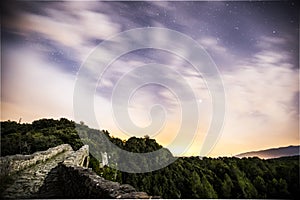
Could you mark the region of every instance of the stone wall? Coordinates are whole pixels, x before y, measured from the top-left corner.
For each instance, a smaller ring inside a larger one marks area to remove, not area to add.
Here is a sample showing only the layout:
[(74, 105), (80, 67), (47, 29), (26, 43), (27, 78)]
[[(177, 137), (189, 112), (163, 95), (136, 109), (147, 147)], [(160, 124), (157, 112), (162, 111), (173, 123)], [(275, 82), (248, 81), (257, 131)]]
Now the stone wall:
[(21, 155), (19, 154), (10, 156), (0, 157), (0, 176), (3, 176), (10, 175), (13, 173), (24, 169), (40, 162), (44, 162), (49, 159), (50, 159), (59, 154), (65, 151), (71, 151), (72, 149), (73, 148), (69, 145), (67, 144), (63, 144), (56, 147), (51, 148), (47, 149), (49, 150), (36, 152), (30, 155)]
[(68, 157), (48, 174), (48, 176), (45, 180), (44, 185), (40, 189), (38, 193), (32, 197), (41, 198), (137, 198), (141, 199), (146, 198), (154, 198), (143, 192), (139, 192), (135, 190), (132, 186), (125, 184), (120, 184), (116, 182), (106, 180), (98, 175), (89, 168), (87, 168), (88, 162), (89, 149), (87, 145), (85, 145), (79, 149), (79, 150), (68, 155)]
[(67, 166), (75, 166), (88, 167), (89, 159), (89, 146), (87, 145), (85, 145), (80, 148), (80, 149), (76, 151), (71, 153), (64, 161), (63, 164)]
[[(98, 175), (89, 168), (84, 168), (76, 166), (67, 166), (62, 163), (55, 169), (60, 180), (60, 184), (61, 191), (56, 193), (59, 195), (54, 195), (50, 192), (41, 190), (39, 198), (134, 198), (145, 199), (154, 198), (143, 192), (137, 192), (135, 188), (127, 184), (120, 184), (116, 182), (106, 180)], [(48, 196), (44, 196), (43, 194), (52, 194), (52, 195)]]
[(80, 148), (78, 151), (74, 152), (70, 145), (64, 144), (47, 150), (42, 152), (37, 152), (31, 155), (23, 155), (7, 156), (0, 159), (1, 173), (8, 175), (14, 172), (20, 171), (20, 173), (14, 174), (14, 183), (7, 188), (0, 196), (2, 198), (8, 199), (25, 198), (140, 198), (158, 198), (156, 197), (152, 197), (143, 192), (138, 192), (132, 186), (125, 184), (120, 184), (116, 182), (109, 181), (99, 176), (89, 168), (87, 168), (89, 160), (89, 147), (86, 145)]
[[(0, 192), (0, 199), (22, 199), (33, 198), (33, 195), (35, 195), (45, 183), (49, 178), (53, 180), (58, 180), (57, 173), (55, 174), (53, 170), (58, 166), (58, 164), (63, 162), (72, 151), (65, 151), (44, 162), (40, 162), (14, 174), (10, 175), (10, 179), (13, 180), (8, 182), (0, 180), (0, 184), (2, 185), (3, 191)], [(56, 193), (61, 190), (52, 190), (51, 193)], [(8, 177), (3, 177), (5, 181)], [(59, 181), (55, 183), (59, 185)]]

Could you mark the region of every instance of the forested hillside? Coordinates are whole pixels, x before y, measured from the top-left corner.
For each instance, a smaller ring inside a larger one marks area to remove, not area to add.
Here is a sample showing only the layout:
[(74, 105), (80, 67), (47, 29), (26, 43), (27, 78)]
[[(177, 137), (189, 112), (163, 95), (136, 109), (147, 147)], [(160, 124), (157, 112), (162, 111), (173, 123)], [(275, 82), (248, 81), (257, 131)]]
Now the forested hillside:
[[(107, 179), (130, 184), (141, 191), (145, 191), (151, 195), (157, 195), (166, 198), (299, 198), (300, 191), (299, 186), (299, 156), (278, 158), (276, 159), (262, 160), (258, 158), (242, 158), (244, 159), (226, 157), (216, 158), (180, 157), (173, 163), (167, 167), (154, 172), (144, 173), (127, 173), (121, 172), (106, 166), (101, 168), (98, 161), (91, 156), (90, 166), (97, 173)], [(150, 152), (162, 148), (155, 140), (148, 137), (140, 138), (133, 137), (125, 141), (111, 136), (108, 131), (101, 131), (89, 128), (82, 123), (78, 124), (63, 118), (59, 120), (47, 119), (43, 119), (35, 121), (31, 124), (21, 124), (11, 121), (1, 122), (1, 156), (16, 154), (28, 154), (61, 144), (66, 143), (70, 144), (75, 149), (80, 148), (83, 144), (78, 135), (78, 131), (85, 136), (85, 140), (91, 140), (91, 144), (96, 144), (98, 139), (105, 136), (116, 145), (128, 151), (135, 152)], [(166, 148), (165, 153), (171, 153)]]

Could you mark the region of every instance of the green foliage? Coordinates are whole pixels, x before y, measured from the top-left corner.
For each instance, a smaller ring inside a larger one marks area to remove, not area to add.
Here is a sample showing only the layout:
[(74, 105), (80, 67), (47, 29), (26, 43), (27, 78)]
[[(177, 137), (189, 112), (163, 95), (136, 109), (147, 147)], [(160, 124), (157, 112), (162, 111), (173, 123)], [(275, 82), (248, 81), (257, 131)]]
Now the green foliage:
[(198, 176), (197, 172), (193, 171), (192, 175), (191, 176), (189, 181), (191, 185), (190, 188), (191, 186), (191, 196), (194, 198), (201, 198), (202, 193), (200, 192), (204, 192), (202, 190), (202, 185), (199, 175)]
[[(171, 154), (168, 150), (164, 148), (148, 136), (141, 138), (131, 137), (127, 141), (112, 137), (106, 129), (101, 131), (90, 128), (83, 123), (78, 124), (63, 118), (59, 120), (47, 119), (43, 119), (35, 121), (31, 124), (22, 124), (11, 121), (1, 122), (1, 156), (23, 153), (28, 154), (38, 151), (44, 150), (65, 143), (70, 144), (74, 150), (79, 149), (84, 143), (89, 145), (90, 149), (95, 153), (90, 156), (89, 167), (93, 169), (99, 175), (109, 180), (130, 184), (139, 190), (144, 191), (151, 195), (156, 195), (166, 198), (286, 198), (299, 199), (300, 190), (299, 187), (299, 156), (289, 157), (276, 159), (262, 160), (258, 158), (226, 158), (228, 157), (216, 158), (180, 157), (175, 162), (164, 168), (156, 171), (145, 173), (126, 173), (113, 169), (121, 156), (114, 152), (111, 144), (103, 141), (109, 140), (115, 145), (127, 151), (138, 153), (143, 153), (155, 151), (163, 148), (163, 152), (158, 161), (150, 160), (141, 160), (150, 167), (153, 162), (159, 162), (168, 158)], [(109, 160), (109, 166), (101, 167), (99, 161), (103, 152), (107, 152), (111, 157)], [(134, 162), (128, 161), (130, 167), (134, 168)]]
[(259, 195), (259, 198), (266, 198), (266, 194), (267, 190), (265, 181), (264, 180), (261, 176), (257, 176), (254, 180), (253, 182), (254, 186), (257, 190)]
[(224, 178), (224, 180), (221, 187), (221, 192), (220, 196), (222, 196), (224, 198), (230, 198), (232, 193), (232, 190), (234, 186), (231, 179), (227, 173), (225, 173)]
[(47, 150), (48, 148), (60, 145), (60, 144), (67, 143), (71, 145), (73, 149), (77, 150), (83, 145), (79, 137), (75, 128), (75, 122), (62, 118), (59, 120), (49, 119), (43, 119), (35, 121), (31, 124), (20, 124), (16, 122), (10, 121), (1, 122), (1, 156), (19, 154), (30, 154), (39, 151)]

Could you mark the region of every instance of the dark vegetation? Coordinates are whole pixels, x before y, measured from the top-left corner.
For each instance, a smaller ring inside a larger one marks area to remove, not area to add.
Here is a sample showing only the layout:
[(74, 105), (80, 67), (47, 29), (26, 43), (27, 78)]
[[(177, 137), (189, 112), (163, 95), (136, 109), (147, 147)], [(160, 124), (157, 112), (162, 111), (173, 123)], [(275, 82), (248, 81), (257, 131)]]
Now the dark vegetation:
[[(245, 158), (241, 159), (232, 157), (210, 158), (204, 158), (200, 160), (198, 157), (180, 157), (173, 163), (167, 167), (154, 172), (144, 173), (127, 173), (121, 172), (109, 167), (100, 167), (98, 160), (91, 156), (90, 162), (90, 166), (97, 173), (107, 179), (124, 183), (130, 184), (139, 190), (144, 191), (151, 195), (157, 195), (166, 198), (288, 198), (299, 199), (300, 190), (299, 187), (299, 156), (287, 157), (265, 160), (257, 158)], [(133, 137), (125, 141), (113, 137), (106, 131), (101, 131), (89, 128), (83, 123), (78, 124), (63, 118), (59, 120), (47, 119), (43, 119), (35, 121), (31, 124), (21, 124), (11, 121), (1, 122), (1, 156), (17, 154), (29, 154), (65, 143), (70, 144), (75, 150), (80, 148), (83, 144), (78, 134), (81, 134), (85, 141), (89, 141), (90, 148), (94, 148), (95, 142), (104, 137), (108, 139), (116, 145), (128, 151), (135, 152), (149, 152), (164, 148), (148, 137), (142, 138)], [(114, 153), (109, 151), (109, 147), (104, 148), (109, 155)], [(111, 166), (115, 163), (109, 161)]]

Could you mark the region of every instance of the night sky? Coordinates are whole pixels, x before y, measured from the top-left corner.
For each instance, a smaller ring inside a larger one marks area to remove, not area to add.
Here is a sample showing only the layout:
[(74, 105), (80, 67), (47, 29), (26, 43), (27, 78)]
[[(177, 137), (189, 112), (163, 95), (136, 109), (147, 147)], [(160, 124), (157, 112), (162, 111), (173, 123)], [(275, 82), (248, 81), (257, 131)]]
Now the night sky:
[[(219, 69), (224, 85), (226, 97), (226, 116), (221, 137), (209, 156), (232, 155), (247, 151), (295, 144), (299, 143), (299, 4), (294, 1), (226, 1), (204, 2), (200, 1), (182, 2), (81, 2), (77, 1), (55, 2), (27, 1), (18, 2), (8, 1), (2, 5), (1, 40), (1, 90), (1, 120), (17, 120), (21, 117), (23, 122), (29, 122), (41, 118), (55, 118), (66, 117), (73, 120), (73, 94), (76, 77), (81, 65), (100, 42), (125, 30), (146, 27), (158, 27), (172, 29), (187, 35), (197, 42), (206, 50)], [(145, 49), (128, 53), (112, 63), (103, 76), (95, 94), (95, 113), (101, 129), (107, 129), (116, 137), (127, 138), (133, 135), (122, 132), (115, 123), (110, 108), (111, 95), (117, 81), (127, 72), (147, 63), (159, 63), (171, 66), (184, 77), (193, 89), (199, 104), (200, 118), (198, 133), (191, 146), (183, 155), (198, 155), (210, 122), (212, 110), (211, 99), (203, 77), (196, 73), (188, 62), (168, 52), (155, 49)], [(145, 126), (151, 122), (148, 114), (152, 104), (161, 104), (169, 115), (163, 130), (159, 134), (149, 133), (150, 137), (154, 137), (160, 143), (166, 146), (173, 140), (180, 121), (180, 107), (173, 94), (156, 85), (149, 85), (137, 91), (130, 101), (129, 111), (132, 120), (139, 126)], [(179, 143), (176, 149), (170, 149), (175, 154), (181, 152)], [(174, 84), (170, 81), (170, 87)], [(144, 135), (134, 135), (139, 137)]]

